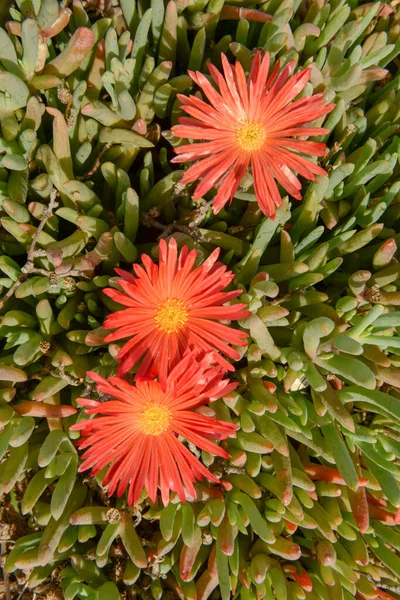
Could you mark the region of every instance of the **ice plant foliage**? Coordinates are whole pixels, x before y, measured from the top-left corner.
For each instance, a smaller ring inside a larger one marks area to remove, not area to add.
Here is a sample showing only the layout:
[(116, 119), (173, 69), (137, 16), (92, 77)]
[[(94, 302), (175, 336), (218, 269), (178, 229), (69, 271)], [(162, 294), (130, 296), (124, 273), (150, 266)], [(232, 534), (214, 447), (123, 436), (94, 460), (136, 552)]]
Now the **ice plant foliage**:
[(209, 62), (208, 68), (219, 92), (211, 84), (204, 74), (197, 72), (188, 72), (192, 79), (202, 90), (209, 103), (195, 96), (178, 95), (183, 110), (190, 116), (178, 119), (180, 123), (171, 128), (175, 136), (195, 140), (196, 143), (181, 146), (174, 149), (178, 156), (172, 162), (187, 162), (198, 161), (185, 172), (181, 183), (186, 184), (201, 179), (193, 194), (194, 200), (198, 200), (219, 183), (219, 188), (213, 201), (213, 212), (217, 214), (227, 202), (232, 200), (247, 169), (251, 167), (256, 198), (263, 213), (269, 217), (274, 217), (276, 208), (281, 205), (281, 198), (276, 181), (293, 197), (300, 200), (301, 183), (295, 173), (313, 181), (317, 175), (326, 175), (325, 170), (302, 155), (321, 157), (326, 153), (326, 144), (294, 138), (301, 138), (328, 133), (327, 129), (305, 125), (331, 112), (334, 105), (328, 104), (322, 93), (294, 100), (309, 82), (311, 66), (292, 76), (295, 62), (290, 62), (279, 73), (279, 61), (269, 77), (270, 58), (259, 51), (255, 54), (247, 81), (243, 68), (239, 61), (232, 67), (222, 53), (223, 74)]
[[(233, 320), (242, 319), (249, 315), (245, 304), (225, 305), (241, 294), (240, 290), (223, 292), (234, 276), (225, 266), (216, 262), (219, 254), (218, 248), (199, 266), (195, 268), (196, 250), (189, 251), (186, 245), (178, 252), (176, 241), (172, 237), (168, 244), (162, 239), (159, 246), (159, 264), (155, 264), (146, 254), (142, 256), (143, 267), (137, 264), (133, 265), (135, 276), (121, 270), (116, 270), (121, 277), (118, 281), (122, 291), (111, 288), (105, 290), (106, 295), (127, 308), (109, 315), (105, 322), (105, 328), (117, 330), (106, 337), (106, 342), (129, 338), (117, 355), (120, 360), (117, 375), (122, 375), (131, 369), (142, 358), (136, 378), (147, 378), (158, 377), (164, 390), (168, 374), (178, 363), (187, 348), (205, 352), (215, 350), (232, 359), (239, 359), (239, 353), (229, 345), (246, 345), (247, 334), (219, 322), (221, 320)], [(220, 354), (216, 354), (216, 361), (227, 370), (234, 370), (231, 364)]]
[(175, 491), (183, 503), (188, 495), (195, 497), (194, 482), (206, 478), (214, 482), (219, 481), (188, 449), (177, 437), (180, 436), (197, 447), (219, 457), (228, 458), (228, 454), (210, 439), (223, 439), (234, 434), (237, 428), (234, 424), (217, 420), (196, 412), (197, 408), (226, 394), (235, 388), (236, 384), (224, 378), (224, 369), (215, 362), (215, 352), (197, 358), (196, 352), (188, 352), (168, 376), (165, 392), (158, 381), (138, 381), (134, 386), (119, 377), (111, 377), (107, 380), (95, 373), (88, 373), (97, 385), (98, 391), (111, 396), (111, 400), (104, 402), (81, 398), (77, 401), (86, 408), (85, 412), (96, 417), (76, 424), (71, 428), (81, 432), (80, 448), (86, 448), (80, 471), (92, 469), (91, 475), (95, 475), (107, 465), (111, 463), (102, 484), (108, 487), (108, 496), (116, 492), (119, 497), (128, 489), (128, 504), (137, 504), (144, 487), (154, 503), (159, 487), (164, 505), (168, 504), (170, 491)]

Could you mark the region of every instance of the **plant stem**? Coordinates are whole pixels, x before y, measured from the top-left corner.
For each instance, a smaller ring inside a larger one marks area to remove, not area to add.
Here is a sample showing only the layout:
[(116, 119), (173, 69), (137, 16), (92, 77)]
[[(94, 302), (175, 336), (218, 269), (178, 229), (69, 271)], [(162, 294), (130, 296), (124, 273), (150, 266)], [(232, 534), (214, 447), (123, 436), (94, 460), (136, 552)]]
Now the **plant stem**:
[(42, 218), (34, 235), (27, 254), (27, 260), (24, 266), (22, 267), (21, 272), (17, 279), (11, 287), (0, 301), (0, 311), (9, 299), (13, 296), (19, 285), (25, 281), (32, 272), (36, 272), (39, 270), (34, 267), (35, 251), (36, 245), (39, 237), (48, 220), (52, 216), (54, 208), (57, 208), (58, 204), (56, 200), (58, 193), (54, 187), (50, 195), (50, 200), (48, 205), (44, 210)]

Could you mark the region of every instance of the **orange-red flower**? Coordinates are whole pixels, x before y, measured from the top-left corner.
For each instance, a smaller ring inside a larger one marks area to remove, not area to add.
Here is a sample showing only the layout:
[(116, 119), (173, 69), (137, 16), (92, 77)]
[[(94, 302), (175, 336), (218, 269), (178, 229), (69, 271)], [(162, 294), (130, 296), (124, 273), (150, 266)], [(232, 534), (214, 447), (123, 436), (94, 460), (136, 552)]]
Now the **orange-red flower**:
[(71, 428), (80, 431), (83, 437), (78, 443), (81, 448), (87, 448), (83, 455), (83, 462), (79, 470), (92, 469), (91, 475), (95, 475), (107, 465), (111, 463), (102, 484), (108, 487), (108, 496), (116, 492), (120, 497), (128, 487), (128, 504), (136, 504), (144, 487), (154, 503), (159, 487), (164, 505), (168, 504), (170, 490), (176, 492), (183, 503), (188, 495), (195, 496), (194, 481), (206, 478), (214, 482), (219, 481), (189, 450), (178, 438), (178, 436), (213, 455), (228, 458), (228, 454), (210, 439), (223, 439), (235, 433), (237, 426), (231, 423), (216, 420), (196, 412), (197, 408), (224, 395), (235, 388), (236, 384), (224, 378), (224, 369), (215, 364), (215, 352), (196, 359), (196, 352), (187, 352), (176, 368), (169, 374), (165, 392), (158, 381), (139, 381), (133, 386), (126, 381), (117, 377), (111, 377), (107, 380), (95, 373), (89, 373), (100, 392), (110, 395), (112, 399), (105, 402), (79, 398), (77, 402), (86, 408), (86, 414), (99, 416), (93, 419), (79, 422)]
[[(234, 276), (225, 266), (216, 263), (220, 249), (215, 250), (203, 264), (195, 268), (196, 251), (189, 252), (185, 245), (178, 254), (176, 242), (172, 237), (168, 245), (162, 240), (159, 246), (159, 262), (157, 266), (147, 255), (142, 255), (143, 268), (137, 264), (133, 265), (136, 277), (124, 271), (116, 270), (122, 278), (118, 282), (123, 291), (109, 288), (104, 292), (114, 300), (128, 308), (109, 315), (104, 324), (105, 329), (116, 328), (116, 331), (106, 337), (106, 341), (130, 338), (123, 346), (118, 355), (120, 362), (117, 375), (122, 375), (128, 371), (143, 357), (136, 378), (151, 378), (158, 376), (164, 390), (168, 373), (176, 365), (187, 348), (205, 352), (215, 349), (232, 359), (238, 359), (239, 353), (228, 344), (245, 345), (246, 333), (227, 326), (218, 321), (242, 319), (249, 315), (245, 304), (225, 305), (242, 293), (238, 290), (223, 292)], [(234, 370), (233, 366), (219, 353), (215, 359), (227, 370)]]
[(210, 73), (220, 92), (214, 88), (204, 74), (197, 72), (189, 72), (190, 77), (201, 88), (209, 103), (194, 96), (178, 95), (184, 111), (191, 116), (178, 119), (180, 123), (171, 128), (174, 136), (201, 142), (177, 147), (174, 151), (179, 155), (172, 162), (189, 162), (201, 159), (187, 170), (181, 181), (185, 184), (201, 179), (193, 194), (194, 200), (198, 200), (219, 183), (219, 189), (213, 201), (213, 209), (216, 214), (228, 201), (232, 201), (241, 179), (251, 165), (255, 193), (259, 206), (266, 216), (275, 217), (275, 207), (282, 205), (276, 181), (294, 198), (301, 199), (301, 184), (295, 173), (314, 181), (316, 175), (327, 175), (323, 168), (301, 155), (324, 156), (326, 149), (326, 144), (292, 138), (313, 136), (328, 133), (328, 129), (303, 126), (329, 113), (335, 105), (326, 102), (321, 93), (294, 100), (309, 81), (311, 66), (292, 76), (295, 62), (290, 62), (278, 74), (279, 62), (268, 79), (270, 60), (267, 52), (262, 60), (259, 50), (253, 60), (247, 82), (243, 68), (238, 61), (233, 67), (222, 53), (223, 76), (213, 64), (207, 63)]

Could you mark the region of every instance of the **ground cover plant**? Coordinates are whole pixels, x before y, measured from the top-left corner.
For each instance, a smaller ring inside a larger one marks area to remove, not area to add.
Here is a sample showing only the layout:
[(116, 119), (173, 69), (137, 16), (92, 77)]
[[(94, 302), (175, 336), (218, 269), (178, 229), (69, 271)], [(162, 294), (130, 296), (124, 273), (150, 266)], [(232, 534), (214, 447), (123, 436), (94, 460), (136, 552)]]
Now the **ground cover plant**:
[(8, 600), (222, 599), (265, 600), (395, 600), (400, 599), (400, 265), (398, 261), (400, 202), (400, 2), (365, 2), (354, 0), (2, 0), (0, 8), (0, 498), (1, 596)]

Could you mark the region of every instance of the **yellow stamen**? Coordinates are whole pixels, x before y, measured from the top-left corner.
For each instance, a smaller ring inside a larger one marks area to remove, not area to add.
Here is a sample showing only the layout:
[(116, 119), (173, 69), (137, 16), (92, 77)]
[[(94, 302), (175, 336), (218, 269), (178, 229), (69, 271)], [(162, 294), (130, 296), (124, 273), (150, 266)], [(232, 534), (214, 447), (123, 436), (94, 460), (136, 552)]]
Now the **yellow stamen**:
[(247, 123), (238, 128), (236, 134), (236, 138), (237, 142), (241, 149), (247, 152), (252, 152), (260, 149), (264, 143), (266, 136), (266, 132), (265, 128), (262, 124), (256, 123)]
[(155, 404), (150, 404), (143, 412), (140, 416), (138, 424), (143, 434), (157, 436), (166, 431), (169, 427), (171, 421), (172, 415), (171, 411), (166, 406)]
[(175, 333), (182, 329), (188, 320), (188, 311), (185, 305), (182, 301), (172, 298), (174, 299), (169, 299), (159, 305), (154, 318), (156, 326), (161, 332), (169, 334)]

